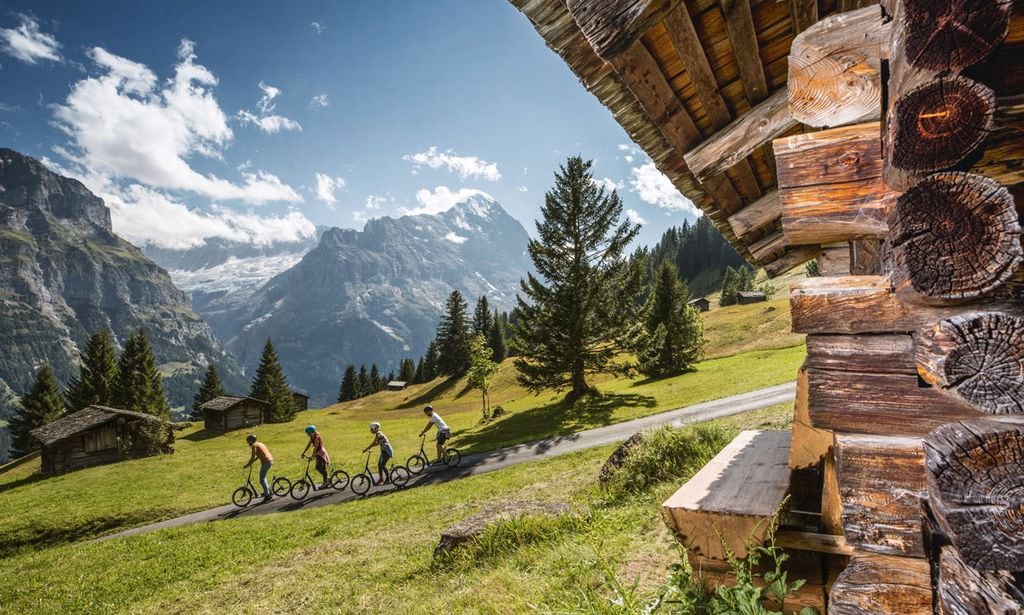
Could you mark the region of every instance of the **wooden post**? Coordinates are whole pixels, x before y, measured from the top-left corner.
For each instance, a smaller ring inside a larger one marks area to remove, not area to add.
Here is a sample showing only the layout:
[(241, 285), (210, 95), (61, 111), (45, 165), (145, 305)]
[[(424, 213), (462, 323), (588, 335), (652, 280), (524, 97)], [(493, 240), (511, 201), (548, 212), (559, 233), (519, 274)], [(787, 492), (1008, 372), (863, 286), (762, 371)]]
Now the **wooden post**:
[(892, 234), (893, 281), (897, 293), (907, 299), (929, 302), (975, 298), (995, 290), (1012, 277), (1024, 259), (1020, 239), (1021, 229), (1014, 199), (1008, 190), (989, 178), (965, 173), (937, 173), (922, 181), (899, 197), (888, 221)]
[(1013, 424), (984, 419), (944, 425), (933, 431), (925, 440), (926, 471), (930, 504), (935, 518), (967, 565), (982, 570), (1024, 570), (1024, 451), (1024, 423)]
[(918, 370), (924, 380), (969, 403), (983, 412), (990, 414), (1024, 414), (1024, 319), (997, 312), (963, 314), (946, 319), (920, 332), (916, 338), (914, 351)]

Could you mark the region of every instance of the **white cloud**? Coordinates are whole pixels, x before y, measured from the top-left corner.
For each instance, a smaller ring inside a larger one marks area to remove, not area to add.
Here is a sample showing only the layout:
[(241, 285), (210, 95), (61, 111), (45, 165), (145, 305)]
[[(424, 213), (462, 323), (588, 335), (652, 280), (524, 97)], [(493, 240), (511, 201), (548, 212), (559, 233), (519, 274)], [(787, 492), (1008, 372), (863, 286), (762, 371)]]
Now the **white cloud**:
[(700, 212), (689, 199), (684, 196), (675, 188), (670, 179), (659, 171), (653, 161), (631, 169), (633, 177), (630, 182), (633, 188), (643, 201), (667, 210), (688, 212), (699, 216)]
[(235, 183), (212, 174), (203, 175), (191, 167), (186, 158), (196, 155), (219, 159), (233, 138), (233, 133), (213, 94), (218, 79), (206, 68), (196, 62), (193, 42), (182, 39), (173, 78), (160, 82), (151, 70), (144, 65), (110, 53), (101, 48), (94, 48), (87, 53), (101, 71), (100, 75), (85, 78), (74, 84), (64, 104), (55, 106), (56, 123), (70, 138), (73, 151), (60, 151), (70, 160), (92, 173), (108, 175), (115, 179), (123, 178), (158, 188), (189, 191), (216, 200), (239, 200), (254, 204), (276, 201), (299, 202), (303, 199), (275, 175), (262, 171), (242, 172), (243, 183)]
[(314, 21), (309, 24), (314, 31), (316, 35), (320, 35), (324, 31), (327, 29), (320, 22)]
[(633, 148), (634, 147), (628, 144), (618, 144), (617, 146), (617, 150), (627, 152), (632, 151)]
[(413, 162), (413, 173), (416, 174), (420, 168), (425, 166), (434, 169), (445, 167), (450, 172), (457, 173), (461, 179), (482, 179), (493, 181), (501, 180), (501, 175), (496, 164), (484, 161), (474, 156), (457, 156), (450, 150), (441, 153), (436, 146), (432, 146), (425, 151), (403, 156), (403, 160)]
[(489, 199), (494, 199), (488, 194), (478, 189), (464, 188), (454, 192), (445, 186), (439, 186), (434, 191), (423, 189), (416, 192), (416, 199), (420, 206), (412, 209), (403, 208), (398, 211), (403, 215), (416, 215), (427, 214), (434, 215), (446, 211), (455, 205), (475, 196), (482, 196)]
[(16, 28), (0, 28), (0, 37), (1, 49), (9, 55), (27, 64), (34, 65), (43, 60), (58, 62), (62, 61), (62, 57), (59, 52), (60, 44), (53, 35), (40, 31), (38, 21), (33, 17), (23, 14), (18, 15), (20, 23)]
[(528, 187), (521, 185), (516, 188), (521, 192), (528, 192)]
[(316, 187), (316, 199), (330, 206), (332, 206), (337, 203), (337, 199), (335, 195), (335, 191), (344, 191), (346, 188), (346, 181), (341, 177), (331, 177), (325, 174), (317, 172), (316, 175), (317, 186)]
[(387, 203), (394, 202), (393, 198), (389, 193), (385, 195), (369, 195), (367, 198), (364, 206), (366, 210), (377, 210)]
[(641, 225), (646, 224), (646, 221), (639, 212), (633, 209), (626, 209), (625, 214), (627, 219), (635, 224)]
[(12, 113), (20, 111), (20, 107), (15, 105), (11, 105), (0, 102), (0, 112), (8, 112)]
[(325, 108), (329, 106), (329, 101), (327, 93), (322, 93), (313, 97), (310, 101), (309, 106), (312, 108)]
[(257, 104), (258, 115), (246, 110), (240, 110), (237, 115), (243, 124), (253, 124), (267, 134), (275, 134), (282, 131), (301, 131), (302, 127), (297, 121), (272, 113), (277, 109), (274, 101), (281, 93), (281, 89), (260, 81), (258, 87), (264, 92)]
[(592, 179), (593, 183), (598, 186), (604, 188), (605, 192), (620, 191), (625, 187), (624, 182), (616, 182), (609, 178), (605, 177), (600, 179)]
[(458, 235), (454, 232), (450, 232), (443, 238), (455, 244), (460, 245), (469, 239), (463, 236)]

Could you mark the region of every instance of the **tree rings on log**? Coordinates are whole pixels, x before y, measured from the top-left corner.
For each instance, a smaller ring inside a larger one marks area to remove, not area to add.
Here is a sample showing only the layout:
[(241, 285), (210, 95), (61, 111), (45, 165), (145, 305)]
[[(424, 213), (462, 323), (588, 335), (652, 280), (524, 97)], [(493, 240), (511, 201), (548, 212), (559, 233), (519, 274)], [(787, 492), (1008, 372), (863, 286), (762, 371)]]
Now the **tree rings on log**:
[(896, 35), (903, 37), (905, 59), (913, 68), (949, 73), (956, 73), (986, 57), (1006, 37), (1012, 6), (1012, 0), (902, 0), (901, 32)]
[(1024, 571), (1024, 425), (981, 419), (944, 425), (931, 432), (925, 440), (926, 473), (931, 507), (937, 521), (966, 564), (981, 570)]
[(992, 179), (972, 174), (954, 172), (931, 175), (900, 196), (889, 217), (894, 267), (893, 280), (897, 294), (907, 293), (921, 298), (941, 301), (977, 298), (997, 289), (1012, 277), (1024, 258), (1020, 240), (1021, 228), (1013, 197), (1007, 189)]
[(937, 589), (939, 612), (952, 615), (1009, 615), (1024, 613), (1024, 588), (1009, 574), (1005, 572), (979, 571), (965, 564), (954, 547), (947, 546), (942, 548), (939, 561)]
[(966, 401), (981, 411), (990, 414), (1024, 414), (1024, 319), (999, 312), (988, 312), (959, 315), (943, 320), (934, 326), (921, 332), (916, 338), (914, 351), (919, 373), (923, 379)]
[[(890, 111), (887, 129), (887, 164), (903, 173), (927, 173), (947, 169), (961, 162), (981, 145), (991, 130), (996, 103), (993, 91), (988, 87), (963, 77), (948, 77), (927, 82), (896, 99)], [(907, 188), (908, 180), (893, 181), (891, 172), (885, 176), (891, 187), (898, 189)]]

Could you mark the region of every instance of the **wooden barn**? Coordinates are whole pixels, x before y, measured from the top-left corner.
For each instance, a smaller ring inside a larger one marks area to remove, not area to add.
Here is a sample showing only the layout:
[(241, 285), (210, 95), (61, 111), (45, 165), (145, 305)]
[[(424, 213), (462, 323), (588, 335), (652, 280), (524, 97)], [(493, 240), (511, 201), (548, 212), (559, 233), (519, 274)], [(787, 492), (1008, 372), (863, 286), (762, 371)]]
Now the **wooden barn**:
[(701, 312), (706, 312), (710, 310), (710, 301), (705, 297), (701, 297), (699, 298), (690, 300), (687, 305), (693, 306)]
[(296, 411), (306, 411), (309, 407), (309, 396), (303, 393), (296, 391), (292, 391), (293, 401), (295, 405)]
[(766, 293), (759, 291), (741, 291), (737, 293), (737, 303), (741, 305), (763, 302), (767, 301)]
[[(41, 445), (41, 467), (44, 474), (61, 474), (75, 470), (114, 462), (129, 458), (172, 452), (173, 433), (170, 423), (152, 415), (101, 406), (89, 406), (34, 430), (30, 433)], [(148, 426), (156, 429), (148, 430), (154, 435), (140, 434), (140, 427)], [(159, 438), (160, 442), (150, 444), (147, 436)]]
[(401, 391), (407, 388), (407, 383), (403, 381), (389, 381), (386, 385), (386, 390), (391, 391)]
[[(674, 185), (707, 215), (740, 253), (774, 277), (816, 258), (821, 276), (796, 283), (790, 289), (793, 330), (807, 335), (807, 359), (797, 378), (793, 427), (782, 436), (742, 435), (664, 505), (663, 515), (709, 583), (729, 579), (716, 529), (742, 554), (742, 539), (788, 495), (790, 504), (777, 541), (793, 553), (791, 577), (809, 580), (787, 611), (807, 604), (832, 613), (1024, 613), (1018, 576), (1024, 569), (1024, 425), (1024, 281), (1020, 218), (1024, 201), (1024, 2), (1005, 0), (665, 0), (510, 0)], [(734, 498), (715, 497), (718, 489), (733, 489)]]
[(247, 397), (231, 396), (220, 396), (207, 402), (200, 407), (203, 413), (205, 431), (224, 432), (262, 424), (270, 406), (267, 402)]

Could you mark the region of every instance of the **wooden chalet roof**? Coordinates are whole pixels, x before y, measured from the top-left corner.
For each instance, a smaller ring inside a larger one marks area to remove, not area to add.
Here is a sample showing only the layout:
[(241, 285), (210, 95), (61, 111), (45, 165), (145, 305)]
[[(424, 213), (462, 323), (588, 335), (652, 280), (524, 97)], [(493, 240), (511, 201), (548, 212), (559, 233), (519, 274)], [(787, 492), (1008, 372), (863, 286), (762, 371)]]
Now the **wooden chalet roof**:
[(132, 411), (92, 405), (31, 431), (31, 435), (44, 446), (48, 446), (65, 439), (104, 424), (118, 417), (125, 417), (136, 420), (143, 420), (167, 423), (158, 417), (148, 414)]
[(531, 22), (550, 48), (560, 55), (585, 85), (612, 113), (615, 118), (677, 188), (699, 207), (740, 253), (766, 268), (770, 275), (781, 273), (816, 255), (817, 246), (788, 246), (781, 230), (781, 211), (776, 191), (776, 174), (771, 139), (804, 131), (787, 109), (788, 54), (795, 36), (828, 15), (877, 4), (868, 0), (510, 0)]
[(248, 397), (240, 396), (219, 396), (201, 405), (200, 409), (221, 412), (226, 411), (243, 402), (250, 401), (265, 406), (270, 405), (264, 401)]

